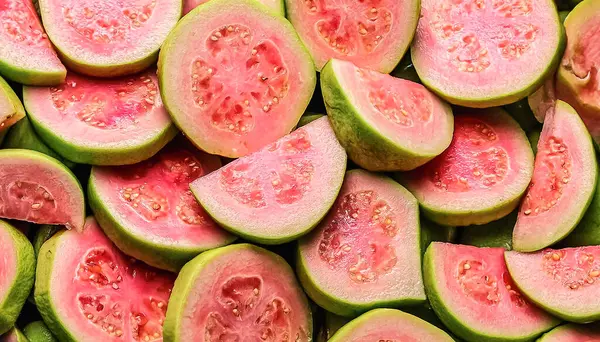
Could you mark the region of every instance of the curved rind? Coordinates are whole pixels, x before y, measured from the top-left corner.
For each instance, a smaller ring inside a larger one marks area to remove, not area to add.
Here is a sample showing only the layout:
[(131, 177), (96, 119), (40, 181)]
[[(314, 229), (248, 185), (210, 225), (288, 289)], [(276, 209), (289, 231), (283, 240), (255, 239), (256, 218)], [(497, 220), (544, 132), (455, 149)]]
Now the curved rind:
[[(9, 113), (10, 118), (7, 117), (6, 119), (0, 117), (3, 121), (1, 122), (0, 131), (4, 131), (26, 116), (25, 109), (21, 101), (9, 84), (0, 76), (0, 92), (2, 92), (2, 96), (7, 97), (9, 104), (14, 108), (9, 108), (10, 115)], [(4, 115), (4, 113), (0, 113), (0, 115)], [(5, 111), (1, 109), (0, 110)]]
[[(592, 323), (584, 325), (579, 325), (570, 323), (555, 328), (541, 336), (537, 341), (538, 342), (592, 342), (600, 338), (600, 325)], [(581, 335), (593, 334), (597, 336), (583, 336)]]
[(23, 330), (23, 334), (25, 335), (30, 342), (57, 342), (57, 341), (43, 321), (34, 321), (25, 326)]
[(67, 69), (65, 68), (51, 72), (44, 72), (21, 68), (15, 65), (10, 64), (5, 61), (0, 61), (0, 73), (6, 78), (18, 83), (31, 86), (49, 86), (61, 84), (65, 81)]

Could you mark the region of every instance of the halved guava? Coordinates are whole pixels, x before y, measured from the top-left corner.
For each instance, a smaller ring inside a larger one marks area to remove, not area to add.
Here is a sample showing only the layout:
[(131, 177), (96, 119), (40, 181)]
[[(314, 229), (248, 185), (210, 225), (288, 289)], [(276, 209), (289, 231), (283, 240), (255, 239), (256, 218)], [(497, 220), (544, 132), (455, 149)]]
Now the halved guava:
[[(284, 0), (257, 0), (259, 1), (277, 13), (283, 16), (285, 15)], [(183, 15), (187, 14), (192, 10), (200, 5), (211, 0), (183, 0)]]
[(460, 228), (460, 237), (459, 241), (461, 244), (470, 245), (478, 247), (500, 247), (506, 250), (512, 250), (512, 239), (513, 231), (517, 218), (518, 210), (515, 210), (506, 216), (497, 220), (488, 223), (483, 225), (473, 225)]
[(363, 168), (373, 171), (400, 171), (411, 170), (424, 164), (443, 152), (449, 145), (452, 139), (453, 123), (452, 108), (426, 89), (423, 85), (358, 67), (347, 61), (332, 59), (325, 66), (321, 72), (321, 89), (331, 124), (340, 142), (347, 152), (350, 159)]
[(156, 62), (158, 51), (168, 34), (175, 26), (181, 15), (182, 9), (182, 1), (164, 0), (132, 0), (110, 1), (82, 0), (38, 0), (42, 19), (49, 38), (55, 46), (62, 60), (71, 70), (87, 75), (101, 77), (114, 77), (140, 72)]
[(55, 87), (23, 87), (24, 102), (30, 120), (42, 140), (63, 157), (78, 163), (98, 165), (114, 165), (133, 164), (149, 158), (156, 153), (176, 135), (177, 131), (163, 105), (158, 90), (158, 82), (153, 70), (147, 70), (141, 74), (108, 80), (96, 79), (71, 73), (67, 77), (66, 83)]
[(16, 327), (12, 327), (11, 329), (1, 336), (0, 337), (0, 341), (5, 342), (30, 342), (20, 330)]
[(424, 258), (424, 277), (427, 294), (434, 311), (450, 330), (460, 337), (470, 341), (528, 341), (557, 325), (559, 321), (527, 301), (515, 286), (506, 267), (503, 248), (480, 248), (471, 246), (434, 242), (429, 246)]
[(415, 196), (419, 201), (425, 216), (437, 223), (450, 226), (464, 226), (474, 224), (481, 225), (503, 217), (516, 208), (521, 197), (526, 190), (533, 172), (533, 154), (526, 136), (516, 121), (502, 109), (494, 108), (483, 110), (464, 110), (454, 117), (454, 135), (450, 147), (437, 157), (422, 167), (399, 176), (403, 183)]
[(513, 233), (513, 248), (518, 251), (535, 251), (551, 245), (567, 236), (581, 220), (593, 197), (598, 176), (598, 167), (592, 140), (582, 120), (566, 102), (557, 101), (555, 109), (545, 120), (538, 144), (532, 181), (521, 205)]
[(327, 118), (325, 117), (316, 120), (269, 145), (259, 151), (230, 163), (218, 170), (191, 183), (190, 187), (193, 193), (205, 210), (221, 225), (232, 232), (249, 240), (267, 244), (278, 244), (293, 240), (306, 233), (318, 224), (334, 203), (342, 184), (346, 165), (346, 154), (336, 138)]
[(573, 324), (566, 324), (555, 328), (542, 336), (537, 342), (589, 342), (600, 341), (600, 325), (596, 324), (579, 325)]
[(312, 341), (312, 315), (306, 298), (296, 281), (293, 270), (280, 256), (261, 248), (248, 244), (236, 244), (207, 251), (198, 256), (184, 266), (178, 276), (170, 302), (164, 327), (165, 340), (174, 342), (198, 340), (207, 341)]
[[(23, 118), (25, 117), (25, 110), (22, 103), (9, 84), (0, 76), (0, 132), (3, 132)], [(0, 19), (2, 15), (1, 8), (0, 8)]]
[(422, 0), (421, 16), (411, 51), (414, 64), (420, 78), (427, 87), (452, 103), (470, 107), (489, 107), (509, 104), (527, 96), (539, 88), (558, 66), (565, 44), (564, 29), (560, 21), (553, 0), (524, 0), (520, 1), (500, 0), (470, 0), (464, 1)]
[(420, 0), (374, 0), (362, 1), (340, 0), (286, 0), (286, 6), (287, 16), (310, 51), (316, 64), (316, 69), (320, 71), (329, 59), (333, 58), (347, 60), (361, 67), (384, 73), (390, 73), (401, 59), (413, 38), (419, 17)]
[(254, 152), (290, 132), (295, 126), (308, 105), (315, 88), (316, 76), (311, 58), (289, 22), (254, 0), (212, 0), (185, 16), (169, 36), (162, 48), (159, 60), (160, 89), (166, 107), (177, 125), (196, 146), (210, 153), (235, 158)]
[(134, 165), (110, 167), (93, 167), (88, 185), (88, 196), (90, 205), (99, 224), (110, 239), (125, 253), (158, 268), (174, 271), (178, 270), (187, 262), (203, 251), (231, 243), (236, 238), (220, 228), (200, 206), (189, 188), (190, 182), (219, 168), (222, 164), (218, 157), (198, 151), (182, 138), (175, 140), (152, 158)]
[(75, 176), (65, 166), (55, 159), (35, 151), (18, 149), (2, 149), (0, 153), (0, 217), (42, 224), (64, 225), (69, 229), (73, 228), (80, 231), (83, 227), (85, 214), (84, 196), (82, 188)]
[(23, 333), (29, 342), (58, 342), (56, 338), (52, 334), (46, 325), (43, 321), (35, 321), (26, 325), (23, 330)]
[(552, 77), (545, 81), (543, 85), (537, 90), (527, 98), (527, 102), (535, 117), (539, 122), (543, 123), (546, 116), (550, 114), (547, 114), (555, 109), (556, 102), (555, 78), (553, 74)]
[(54, 335), (61, 341), (149, 341), (162, 340), (163, 333), (162, 328), (174, 279), (174, 275), (150, 267), (123, 254), (104, 234), (93, 218), (89, 216), (86, 220), (84, 232), (63, 231), (50, 238), (41, 248), (38, 259), (35, 288), (35, 301), (42, 317)]

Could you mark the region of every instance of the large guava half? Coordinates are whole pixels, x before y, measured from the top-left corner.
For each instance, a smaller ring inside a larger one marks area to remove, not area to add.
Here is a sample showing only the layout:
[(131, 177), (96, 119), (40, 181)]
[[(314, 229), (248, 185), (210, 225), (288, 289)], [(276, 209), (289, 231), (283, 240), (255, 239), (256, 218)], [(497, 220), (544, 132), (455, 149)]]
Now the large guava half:
[(198, 204), (189, 188), (190, 182), (219, 168), (221, 163), (218, 157), (198, 151), (182, 138), (175, 140), (152, 158), (134, 165), (106, 167), (93, 167), (88, 185), (88, 196), (90, 205), (100, 226), (112, 241), (125, 253), (158, 268), (177, 271), (188, 261), (203, 251), (228, 244), (236, 238), (220, 228)]
[(589, 342), (600, 341), (600, 326), (596, 324), (579, 325), (573, 324), (566, 324), (555, 328), (542, 336), (537, 342)]
[(505, 263), (503, 248), (480, 248), (471, 246), (434, 242), (429, 246), (424, 258), (424, 279), (428, 298), (435, 312), (450, 330), (458, 336), (470, 341), (529, 341), (558, 324), (559, 320), (549, 315), (526, 300), (514, 285)]
[(50, 238), (41, 248), (38, 258), (35, 288), (35, 301), (42, 317), (54, 335), (62, 341), (87, 341), (91, 342), (124, 341), (162, 341), (163, 331), (163, 324), (174, 279), (174, 275), (150, 267), (121, 253), (104, 234), (94, 219), (90, 217), (86, 221), (84, 232), (63, 231)]
[(553, 0), (527, 0), (519, 1), (497, 0), (470, 0), (466, 1), (422, 0), (421, 16), (411, 51), (414, 64), (420, 78), (427, 87), (452, 103), (470, 107), (489, 107), (509, 104), (527, 96), (539, 88), (558, 66), (565, 44), (564, 29), (559, 18)]
[(312, 340), (312, 315), (306, 298), (295, 278), (293, 270), (280, 256), (261, 248), (247, 244), (236, 244), (204, 252), (183, 267), (175, 283), (164, 326), (165, 340), (174, 342), (201, 341), (292, 341), (307, 342)]
[(347, 61), (332, 59), (322, 68), (320, 81), (323, 97), (332, 126), (340, 142), (352, 160), (361, 167), (373, 171), (400, 171), (411, 170), (426, 163), (443, 152), (451, 144), (453, 128), (453, 117), (451, 107), (426, 89), (423, 85), (358, 67)]
[(513, 233), (513, 248), (518, 251), (536, 251), (551, 245), (567, 236), (577, 225), (585, 213), (594, 195), (598, 173), (598, 167), (592, 140), (582, 120), (566, 102), (557, 101), (555, 109), (545, 118), (544, 125), (538, 143), (533, 178), (521, 205)]
[[(20, 120), (25, 117), (25, 110), (20, 100), (8, 83), (0, 76), (0, 133), (5, 131)], [(0, 19), (2, 14), (0, 9)]]
[(119, 165), (136, 163), (149, 158), (156, 153), (176, 135), (177, 131), (163, 105), (158, 90), (158, 81), (153, 70), (147, 70), (141, 74), (108, 80), (96, 79), (69, 73), (65, 83), (55, 87), (24, 87), (23, 92), (24, 103), (30, 120), (42, 140), (63, 157), (78, 163), (100, 165)]
[(306, 233), (318, 224), (334, 203), (342, 184), (346, 165), (346, 154), (336, 138), (327, 118), (325, 117), (316, 120), (269, 145), (259, 151), (234, 161), (218, 170), (191, 183), (190, 187), (195, 196), (207, 212), (221, 225), (234, 233), (252, 241), (269, 244), (277, 244), (293, 240)]
[(481, 225), (503, 217), (516, 208), (531, 179), (533, 168), (533, 154), (529, 143), (525, 134), (516, 121), (502, 109), (494, 108), (483, 110), (470, 110), (464, 109), (454, 117), (454, 136), (451, 144), (442, 154), (420, 168), (398, 176), (403, 183), (415, 196), (419, 202), (425, 216), (437, 223), (450, 226), (464, 226), (474, 224)]
[(166, 107), (177, 125), (196, 146), (210, 153), (235, 158), (254, 152), (290, 132), (296, 125), (311, 99), (316, 83), (316, 76), (311, 58), (289, 22), (255, 0), (211, 0), (185, 16), (169, 36), (161, 50), (159, 61), (160, 90)]
[[(285, 16), (284, 0), (257, 0), (270, 8), (278, 14)], [(183, 0), (183, 15), (187, 14), (192, 10), (200, 5), (211, 0)]]

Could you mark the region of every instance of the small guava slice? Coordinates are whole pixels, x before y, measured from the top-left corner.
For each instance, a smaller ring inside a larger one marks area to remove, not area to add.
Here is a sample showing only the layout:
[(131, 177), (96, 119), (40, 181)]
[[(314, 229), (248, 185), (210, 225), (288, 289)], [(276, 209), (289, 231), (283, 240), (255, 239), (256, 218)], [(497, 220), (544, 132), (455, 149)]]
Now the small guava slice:
[(578, 324), (567, 324), (557, 327), (543, 335), (537, 342), (589, 342), (600, 341), (600, 326), (596, 324), (576, 325)]
[(52, 334), (46, 325), (43, 321), (35, 321), (26, 325), (23, 330), (23, 333), (29, 342), (58, 342), (56, 338)]
[(312, 315), (306, 298), (295, 278), (293, 270), (280, 256), (261, 248), (248, 244), (236, 244), (215, 249), (202, 253), (183, 267), (174, 286), (164, 327), (165, 341), (190, 341), (199, 339), (203, 341), (312, 341)]
[(167, 39), (161, 50), (159, 64), (160, 87), (164, 102), (175, 123), (196, 146), (209, 153), (234, 158), (240, 157), (256, 151), (290, 132), (296, 125), (307, 107), (316, 86), (316, 76), (311, 58), (289, 22), (255, 0), (214, 0), (208, 2), (184, 17)]
[(473, 225), (460, 228), (460, 237), (459, 241), (461, 244), (470, 245), (478, 247), (500, 247), (506, 250), (512, 250), (512, 239), (513, 231), (517, 218), (518, 211), (516, 210), (504, 217), (483, 225)]
[(547, 114), (555, 109), (556, 102), (555, 78), (553, 74), (548, 80), (546, 80), (542, 86), (527, 98), (527, 101), (530, 108), (538, 122), (543, 123), (546, 116), (550, 114)]
[(555, 71), (564, 50), (565, 40), (564, 29), (561, 23), (553, 0), (529, 0), (517, 1), (475, 0), (452, 2), (445, 0), (422, 0), (421, 5), (421, 16), (411, 51), (414, 64), (420, 78), (427, 87), (453, 104), (471, 107), (490, 107), (508, 104), (519, 100), (533, 93)]
[(81, 230), (84, 224), (85, 210), (83, 191), (79, 182), (72, 172), (61, 163), (55, 159), (36, 151), (17, 149), (2, 149), (0, 153), (0, 217), (10, 219), (21, 220), (39, 224), (65, 225), (69, 229)]
[(298, 123), (297, 127), (301, 127), (306, 125), (311, 122), (323, 117), (324, 115), (325, 114), (309, 113), (305, 113), (300, 119)]
[(63, 231), (56, 234), (43, 245), (39, 253), (34, 294), (36, 303), (42, 317), (53, 334), (61, 341), (153, 341), (163, 339), (162, 326), (166, 313), (175, 275), (152, 268), (122, 253), (104, 234), (93, 218), (89, 216), (86, 220), (84, 232)]
[[(258, 0), (263, 4), (270, 8), (278, 14), (284, 16), (285, 16), (284, 0)], [(211, 0), (183, 0), (183, 15), (185, 15), (198, 6), (207, 2)]]
[(358, 67), (347, 61), (332, 59), (325, 66), (321, 72), (321, 88), (330, 121), (338, 139), (347, 152), (350, 159), (363, 168), (372, 171), (402, 171), (411, 170), (424, 164), (440, 154), (449, 146), (452, 139), (453, 123), (452, 108), (426, 89), (423, 85)]
[(503, 248), (480, 248), (472, 246), (433, 242), (425, 254), (423, 267), (425, 284), (430, 303), (437, 315), (451, 331), (460, 337), (470, 341), (530, 341), (537, 336), (557, 325), (559, 321), (527, 301), (516, 288), (506, 267)]
[[(4, 132), (20, 120), (25, 117), (25, 110), (21, 101), (7, 82), (0, 76), (0, 132)], [(0, 19), (2, 16), (2, 11), (0, 6)]]
[(556, 104), (555, 110), (546, 117), (537, 147), (533, 177), (530, 185), (520, 207), (513, 233), (513, 248), (518, 251), (535, 251), (549, 246), (566, 237), (577, 225), (585, 213), (594, 195), (598, 173), (598, 167), (593, 142), (583, 122), (571, 106), (559, 100)]
[(516, 121), (501, 108), (492, 108), (484, 110), (472, 110), (464, 109), (454, 117), (454, 135), (451, 145), (440, 155), (422, 167), (407, 173), (397, 175), (402, 182), (415, 196), (420, 203), (424, 215), (436, 223), (449, 226), (465, 226), (473, 224), (481, 225), (498, 219), (506, 215), (516, 208), (531, 179), (533, 171), (533, 154), (526, 136)]
[(30, 342), (20, 330), (16, 327), (13, 327), (4, 334), (0, 336), (0, 341), (5, 342)]
[(336, 138), (327, 118), (325, 117), (316, 120), (269, 145), (257, 152), (236, 160), (190, 184), (191, 190), (204, 209), (223, 227), (251, 241), (268, 244), (279, 244), (293, 240), (305, 234), (318, 224), (334, 203), (342, 184), (346, 166), (346, 154)]
[(107, 80), (93, 78), (69, 73), (65, 83), (55, 87), (23, 87), (23, 98), (29, 119), (42, 140), (63, 157), (77, 163), (100, 165), (114, 165), (133, 164), (149, 158), (175, 137), (177, 131), (163, 105), (158, 90), (158, 81), (155, 72), (151, 69), (137, 75)]

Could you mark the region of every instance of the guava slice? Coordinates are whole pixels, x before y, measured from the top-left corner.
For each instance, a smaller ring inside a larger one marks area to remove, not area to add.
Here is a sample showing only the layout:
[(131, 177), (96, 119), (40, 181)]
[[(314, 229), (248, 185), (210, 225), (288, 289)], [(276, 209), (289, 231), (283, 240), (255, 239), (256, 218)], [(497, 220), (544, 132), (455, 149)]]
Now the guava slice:
[(495, 221), (493, 221), (484, 225), (473, 225), (460, 228), (460, 237), (459, 241), (461, 244), (470, 245), (478, 247), (500, 247), (506, 250), (512, 250), (512, 239), (513, 231), (517, 218), (518, 211), (516, 210), (508, 215)]
[(530, 341), (537, 336), (557, 325), (559, 321), (527, 301), (515, 286), (508, 272), (504, 258), (504, 248), (480, 248), (472, 246), (433, 242), (425, 254), (423, 267), (425, 284), (430, 303), (437, 315), (451, 331), (460, 337), (470, 341)]
[(10, 330), (1, 336), (0, 337), (0, 341), (5, 342), (30, 342), (17, 327), (12, 327)]
[(537, 342), (589, 342), (600, 341), (600, 326), (596, 324), (579, 325), (573, 324), (567, 324), (555, 328), (542, 336)]
[(110, 239), (125, 253), (155, 267), (173, 271), (177, 271), (187, 262), (203, 251), (231, 243), (236, 238), (220, 228), (200, 206), (195, 199), (189, 187), (190, 182), (219, 168), (222, 164), (218, 157), (198, 151), (183, 139), (176, 139), (151, 159), (134, 165), (111, 167), (93, 167), (88, 185), (88, 196), (90, 205), (99, 224)]
[(550, 112), (554, 110), (556, 101), (555, 78), (553, 74), (552, 77), (545, 81), (543, 85), (537, 90), (527, 98), (528, 104), (538, 122), (543, 123), (545, 118), (548, 114)]
[(325, 66), (321, 72), (321, 90), (332, 126), (341, 144), (345, 147), (350, 159), (363, 168), (373, 171), (400, 171), (411, 170), (424, 164), (443, 152), (450, 144), (452, 139), (453, 123), (452, 108), (420, 84), (365, 69), (359, 68), (347, 61), (332, 59)]
[(158, 90), (158, 81), (153, 70), (148, 70), (138, 75), (106, 80), (96, 79), (71, 73), (67, 76), (66, 83), (55, 87), (23, 87), (24, 102), (30, 120), (42, 140), (63, 157), (77, 163), (100, 165), (114, 165), (133, 164), (149, 158), (156, 153), (176, 135), (177, 131), (163, 105)]
[(557, 101), (555, 109), (545, 120), (538, 144), (532, 181), (521, 205), (513, 233), (513, 248), (518, 251), (536, 251), (551, 245), (567, 236), (581, 220), (593, 197), (598, 176), (598, 168), (593, 143), (583, 122), (574, 110), (565, 102)]
[(454, 117), (454, 135), (450, 147), (426, 165), (413, 171), (398, 176), (419, 201), (424, 215), (436, 223), (449, 226), (465, 226), (473, 224), (481, 225), (498, 219), (505, 216), (517, 207), (519, 200), (528, 187), (533, 171), (533, 154), (525, 134), (516, 121), (502, 109), (493, 108), (484, 110), (464, 110)]
[(476, 0), (449, 2), (445, 0), (422, 0), (421, 5), (421, 16), (411, 51), (414, 65), (420, 78), (427, 87), (452, 103), (469, 107), (490, 107), (508, 104), (519, 100), (533, 93), (555, 70), (558, 65), (564, 49), (565, 41), (564, 31), (553, 0), (525, 0), (521, 1), (495, 0)]
[(33, 321), (23, 328), (23, 333), (29, 342), (58, 342), (56, 338), (52, 334), (46, 325), (43, 321)]
[[(285, 15), (284, 0), (258, 0), (262, 3), (277, 13), (283, 16)], [(187, 14), (193, 9), (204, 3), (208, 2), (210, 0), (183, 0), (183, 15)]]
[(380, 0), (374, 1), (326, 0), (322, 1), (308, 0), (286, 0), (286, 7), (287, 17), (293, 25), (311, 53), (317, 70), (321, 70), (329, 59), (333, 58), (350, 61), (360, 67), (384, 73), (390, 73), (401, 59), (413, 38), (419, 16), (420, 0)]
[(180, 23), (171, 33), (162, 48), (159, 61), (160, 90), (166, 107), (177, 125), (195, 145), (209, 153), (235, 158), (254, 152), (290, 132), (295, 126), (308, 105), (316, 85), (316, 76), (311, 58), (289, 22), (254, 0), (210, 1), (183, 18)]
[(269, 145), (257, 152), (232, 162), (218, 170), (191, 183), (190, 188), (204, 209), (223, 227), (249, 240), (267, 244), (279, 244), (293, 240), (306, 233), (318, 224), (334, 203), (343, 181), (346, 164), (346, 154), (336, 138), (327, 118), (325, 117), (316, 120)]
[(312, 315), (306, 298), (296, 281), (293, 270), (281, 257), (264, 249), (248, 244), (236, 244), (207, 251), (198, 256), (184, 266), (178, 276), (170, 302), (164, 327), (165, 340), (174, 342), (183, 341), (191, 341), (202, 336), (204, 341), (312, 341)]
[(83, 227), (85, 214), (84, 196), (82, 188), (75, 176), (62, 164), (55, 159), (35, 151), (18, 149), (2, 149), (0, 153), (0, 217), (42, 224), (64, 225), (69, 229), (73, 228), (80, 231)]
[[(8, 83), (0, 76), (0, 132), (3, 132), (23, 118), (25, 117), (25, 110), (20, 100)], [(2, 16), (2, 11), (0, 6), (0, 19)], [(1, 67), (1, 60), (0, 62), (0, 69)], [(0, 50), (0, 56), (2, 53)]]
[(306, 125), (311, 122), (323, 117), (324, 115), (325, 114), (309, 113), (305, 113), (300, 119), (298, 123), (297, 127), (301, 127)]
[(89, 216), (86, 220), (84, 232), (64, 231), (56, 234), (43, 245), (39, 253), (34, 294), (37, 306), (45, 322), (56, 337), (62, 341), (151, 341), (162, 340), (162, 328), (175, 275), (149, 267), (142, 263), (121, 253), (104, 234), (93, 218)]

